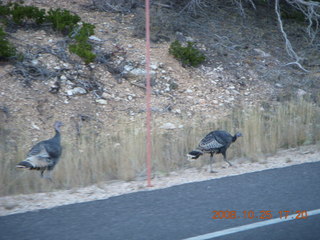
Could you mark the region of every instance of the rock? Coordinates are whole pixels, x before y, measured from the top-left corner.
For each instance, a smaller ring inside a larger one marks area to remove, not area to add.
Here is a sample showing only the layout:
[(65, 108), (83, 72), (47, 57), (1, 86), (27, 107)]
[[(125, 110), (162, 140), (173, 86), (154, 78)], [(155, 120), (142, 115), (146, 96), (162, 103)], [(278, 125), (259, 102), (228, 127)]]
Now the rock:
[(40, 129), (36, 124), (32, 122), (31, 124), (32, 128), (37, 129), (35, 130), (40, 130)]
[(283, 85), (279, 83), (277, 83), (274, 85), (278, 88), (283, 88)]
[(263, 57), (271, 57), (271, 55), (270, 54), (263, 51), (264, 50), (258, 49), (257, 48), (253, 50), (260, 56)]
[(89, 38), (89, 39), (95, 41), (100, 42), (103, 41), (99, 38), (93, 35), (92, 34)]
[(190, 89), (188, 89), (184, 92), (189, 93), (191, 93), (194, 92)]
[(154, 64), (151, 64), (150, 67), (152, 70), (157, 70), (158, 68), (158, 66)]
[(174, 113), (181, 114), (181, 110), (180, 109), (177, 109), (173, 110)]
[(168, 129), (174, 129), (177, 127), (172, 123), (168, 122), (164, 124), (159, 128)]
[[(123, 73), (127, 75), (126, 76), (130, 78), (134, 78), (143, 76), (143, 78), (146, 74), (146, 73), (145, 69), (139, 68), (135, 68), (129, 65), (125, 65), (127, 66), (124, 66), (124, 70)], [(153, 76), (157, 73), (153, 70), (151, 70), (150, 73), (151, 76)]]
[(194, 42), (194, 39), (191, 37), (187, 37), (185, 38), (187, 42)]
[[(146, 73), (147, 72), (143, 69), (139, 68), (136, 68), (132, 70), (131, 69), (130, 73), (137, 76), (145, 75)], [(154, 71), (150, 71), (150, 74), (155, 74), (155, 72)]]
[(64, 68), (67, 68), (65, 69), (70, 70), (72, 68), (70, 64), (68, 63), (63, 63)]
[(111, 94), (104, 92), (102, 94), (102, 98), (107, 99), (109, 99), (113, 97)]
[(86, 94), (87, 92), (84, 88), (78, 87), (68, 90), (67, 91), (67, 95), (70, 96), (75, 95), (79, 95)]
[(38, 60), (34, 59), (31, 61), (32, 65), (36, 65), (40, 62)]
[(61, 75), (60, 78), (62, 81), (66, 81), (67, 79), (68, 78), (64, 75)]
[(203, 105), (206, 104), (206, 100), (204, 99), (199, 99), (199, 104)]
[(100, 104), (105, 105), (107, 104), (107, 100), (103, 99), (96, 99), (96, 102)]
[(19, 206), (17, 203), (5, 202), (3, 205), (3, 206), (6, 210), (10, 210), (15, 208)]
[(301, 98), (302, 97), (308, 93), (302, 89), (298, 89), (297, 92), (297, 96)]

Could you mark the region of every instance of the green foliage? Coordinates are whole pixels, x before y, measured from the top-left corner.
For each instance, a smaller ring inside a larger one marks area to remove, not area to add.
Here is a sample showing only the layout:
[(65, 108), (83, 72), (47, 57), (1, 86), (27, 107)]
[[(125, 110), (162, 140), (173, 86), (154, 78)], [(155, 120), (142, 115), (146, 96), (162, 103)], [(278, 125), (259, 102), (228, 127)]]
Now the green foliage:
[(10, 9), (8, 5), (3, 5), (2, 1), (0, 1), (0, 17), (8, 16), (10, 13)]
[[(13, 3), (9, 3), (5, 5), (0, 0), (0, 19), (9, 23), (10, 20), (17, 24), (21, 25), (25, 20), (33, 21), (39, 25), (43, 24), (45, 22), (51, 23), (54, 30), (58, 31), (65, 35), (69, 35), (76, 43), (69, 46), (69, 50), (83, 58), (86, 63), (94, 61), (95, 55), (92, 51), (92, 46), (88, 42), (89, 36), (94, 34), (94, 25), (87, 23), (78, 24), (82, 20), (78, 15), (74, 14), (67, 10), (61, 9), (50, 9), (46, 14), (46, 11), (33, 6), (24, 6), (22, 1)], [(0, 57), (5, 59), (15, 54), (15, 50), (8, 41), (4, 39), (5, 33), (1, 30), (4, 36), (0, 36), (0, 42), (1, 46), (0, 53)]]
[(77, 31), (73, 38), (77, 40), (77, 42), (86, 42), (90, 36), (94, 34), (94, 30), (95, 26), (91, 24), (87, 23), (83, 23), (82, 26), (78, 32)]
[(177, 59), (181, 61), (183, 65), (187, 65), (195, 67), (202, 63), (205, 59), (205, 56), (197, 49), (193, 47), (195, 43), (191, 42), (188, 42), (186, 47), (183, 47), (180, 42), (176, 40), (177, 41), (172, 42), (169, 49), (169, 53), (171, 54)]
[(71, 33), (69, 35), (76, 40), (76, 43), (69, 46), (69, 50), (74, 53), (81, 57), (85, 62), (87, 64), (94, 61), (94, 60), (96, 56), (92, 51), (92, 47), (88, 42), (88, 40), (89, 36), (93, 35), (95, 26), (91, 24), (87, 23), (83, 23), (80, 29), (76, 29)]
[(72, 14), (67, 10), (62, 10), (58, 8), (58, 9), (55, 10), (51, 9), (48, 11), (47, 20), (53, 24), (53, 28), (56, 30), (61, 32), (66, 35), (70, 33), (81, 19), (78, 15)]
[(2, 59), (6, 60), (11, 57), (15, 56), (16, 52), (15, 48), (5, 39), (6, 35), (2, 28), (0, 28), (0, 59)]
[(81, 57), (85, 62), (87, 64), (94, 61), (94, 60), (96, 56), (95, 54), (90, 51), (92, 51), (92, 47), (89, 43), (85, 42), (77, 42), (79, 43), (69, 45), (69, 50), (74, 53)]
[(11, 13), (13, 21), (17, 24), (22, 24), (23, 20), (27, 19), (29, 20), (33, 20), (38, 24), (42, 24), (45, 20), (45, 14), (46, 14), (44, 9), (40, 9), (36, 7), (32, 6), (25, 6), (19, 4), (19, 3), (15, 3), (11, 5), (10, 13)]
[(284, 3), (281, 7), (280, 12), (281, 10), (281, 17), (284, 19), (290, 19), (294, 20), (298, 22), (302, 22), (302, 23), (306, 21), (306, 18), (303, 12), (299, 11), (295, 9), (290, 6), (284, 5)]

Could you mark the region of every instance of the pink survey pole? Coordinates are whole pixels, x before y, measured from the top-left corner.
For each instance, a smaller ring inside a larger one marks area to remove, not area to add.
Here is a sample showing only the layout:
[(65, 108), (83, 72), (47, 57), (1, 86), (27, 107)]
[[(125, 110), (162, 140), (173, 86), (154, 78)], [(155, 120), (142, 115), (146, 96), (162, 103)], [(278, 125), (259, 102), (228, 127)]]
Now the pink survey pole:
[(152, 150), (151, 127), (151, 94), (150, 73), (150, 0), (145, 0), (145, 4), (146, 26), (146, 67), (145, 65), (146, 73), (146, 131), (147, 129), (146, 136), (146, 157), (147, 177), (147, 187), (152, 187), (151, 182), (151, 154)]

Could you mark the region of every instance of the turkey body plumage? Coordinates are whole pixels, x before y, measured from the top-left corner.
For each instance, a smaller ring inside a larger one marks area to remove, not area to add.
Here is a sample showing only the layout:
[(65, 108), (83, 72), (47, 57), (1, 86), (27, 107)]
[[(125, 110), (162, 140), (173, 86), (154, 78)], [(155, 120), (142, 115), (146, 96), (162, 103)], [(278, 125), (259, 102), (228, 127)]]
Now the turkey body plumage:
[(224, 158), (225, 161), (231, 166), (232, 164), (227, 160), (227, 156), (226, 154), (227, 150), (231, 144), (237, 140), (237, 138), (242, 136), (242, 134), (238, 132), (233, 136), (229, 133), (227, 131), (221, 130), (215, 130), (206, 135), (200, 142), (197, 148), (188, 154), (192, 159), (196, 159), (205, 153), (209, 153), (210, 155), (210, 172), (214, 172), (212, 170), (213, 154), (222, 154)]
[(51, 172), (59, 161), (62, 151), (61, 142), (61, 138), (60, 127), (63, 125), (62, 122), (57, 121), (54, 126), (55, 130), (55, 134), (53, 138), (39, 142), (31, 148), (27, 154), (27, 158), (16, 165), (17, 168), (23, 168), (31, 170), (39, 170), (41, 173), (41, 177), (44, 177), (43, 173), (47, 170), (49, 172), (49, 176), (45, 178), (51, 179)]

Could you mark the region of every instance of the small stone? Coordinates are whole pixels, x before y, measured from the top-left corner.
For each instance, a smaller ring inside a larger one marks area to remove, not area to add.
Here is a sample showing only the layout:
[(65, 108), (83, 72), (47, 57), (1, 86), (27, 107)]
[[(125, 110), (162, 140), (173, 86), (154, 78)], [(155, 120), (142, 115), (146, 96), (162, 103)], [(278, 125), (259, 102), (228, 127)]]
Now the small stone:
[(61, 75), (60, 78), (62, 81), (66, 81), (67, 79), (68, 78), (64, 75)]
[(78, 87), (68, 90), (67, 91), (67, 95), (70, 96), (75, 95), (79, 95), (86, 94), (87, 92), (86, 90), (80, 87)]
[(186, 41), (189, 42), (194, 42), (194, 39), (191, 37), (186, 37)]
[(172, 123), (169, 122), (164, 124), (159, 128), (168, 129), (174, 129), (177, 127)]
[(63, 63), (64, 68), (68, 69), (69, 71), (71, 69), (71, 65), (67, 63)]
[(99, 38), (93, 35), (92, 34), (89, 38), (89, 39), (95, 41), (100, 42), (103, 41)]
[(39, 61), (35, 59), (31, 61), (32, 65), (36, 65), (40, 62)]
[(3, 207), (7, 210), (11, 210), (19, 206), (17, 203), (16, 203), (7, 202), (3, 204)]
[(157, 65), (153, 64), (150, 66), (152, 70), (155, 70), (159, 67)]
[(308, 93), (302, 89), (298, 89), (297, 92), (298, 97), (302, 97)]
[(102, 98), (107, 99), (112, 98), (112, 95), (108, 93), (104, 92), (102, 94)]
[(278, 88), (283, 88), (283, 85), (279, 83), (277, 83), (274, 85)]
[(204, 99), (199, 99), (199, 104), (203, 104), (202, 105), (206, 103), (206, 100)]
[(172, 111), (179, 114), (181, 114), (181, 110), (180, 109), (176, 109)]
[(267, 53), (260, 49), (255, 48), (254, 51), (262, 57), (269, 57), (272, 56), (268, 53)]
[(184, 92), (189, 93), (191, 93), (194, 92), (190, 89), (188, 89)]
[(36, 124), (32, 122), (31, 124), (32, 128), (37, 129), (35, 130), (40, 130), (40, 129)]
[(107, 104), (107, 100), (103, 99), (97, 99), (96, 102), (100, 104), (105, 105)]

